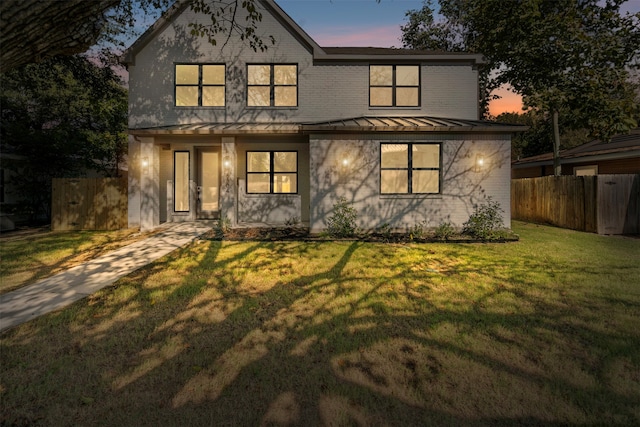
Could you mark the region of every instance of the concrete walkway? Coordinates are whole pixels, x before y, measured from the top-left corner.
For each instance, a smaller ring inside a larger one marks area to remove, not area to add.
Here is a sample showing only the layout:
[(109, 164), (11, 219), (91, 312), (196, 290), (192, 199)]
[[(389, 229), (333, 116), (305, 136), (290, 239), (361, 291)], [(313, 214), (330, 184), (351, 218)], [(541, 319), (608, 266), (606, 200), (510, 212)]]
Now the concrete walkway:
[(112, 284), (120, 278), (191, 242), (212, 228), (211, 222), (191, 222), (187, 223), (174, 223), (166, 224), (161, 231), (149, 237), (72, 268), (66, 271), (0, 296), (0, 331), (7, 329), (66, 306)]

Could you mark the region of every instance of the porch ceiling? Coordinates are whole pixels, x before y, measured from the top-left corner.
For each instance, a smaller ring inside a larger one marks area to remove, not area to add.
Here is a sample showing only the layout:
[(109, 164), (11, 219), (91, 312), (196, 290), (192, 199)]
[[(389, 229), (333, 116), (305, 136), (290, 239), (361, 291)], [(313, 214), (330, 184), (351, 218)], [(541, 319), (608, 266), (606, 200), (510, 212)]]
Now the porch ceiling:
[(185, 124), (148, 128), (130, 129), (129, 133), (133, 135), (223, 135), (256, 134), (300, 134), (326, 132), (352, 133), (377, 132), (474, 132), (508, 133), (525, 131), (527, 127), (523, 126), (486, 121), (452, 119), (423, 116), (365, 116), (361, 117), (309, 123), (211, 123)]

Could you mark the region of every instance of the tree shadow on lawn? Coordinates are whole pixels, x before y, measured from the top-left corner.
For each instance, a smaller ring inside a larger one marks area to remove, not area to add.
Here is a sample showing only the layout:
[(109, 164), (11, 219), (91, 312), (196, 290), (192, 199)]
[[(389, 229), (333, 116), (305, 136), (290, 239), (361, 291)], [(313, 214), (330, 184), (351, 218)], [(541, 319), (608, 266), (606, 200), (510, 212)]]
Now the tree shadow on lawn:
[(506, 268), (503, 261), (457, 245), (443, 247), (365, 244), (360, 242), (328, 243), (239, 243), (203, 242), (179, 250), (69, 309), (49, 315), (4, 334), (2, 341), (2, 416), (5, 423), (121, 425), (553, 425), (594, 423), (635, 423), (639, 422), (638, 321), (629, 321), (625, 312), (602, 315), (592, 296), (577, 294), (565, 286), (554, 288), (554, 277), (568, 278), (579, 266), (565, 265), (547, 272), (549, 287), (545, 290), (526, 279), (528, 270), (544, 267), (539, 260), (526, 260)]

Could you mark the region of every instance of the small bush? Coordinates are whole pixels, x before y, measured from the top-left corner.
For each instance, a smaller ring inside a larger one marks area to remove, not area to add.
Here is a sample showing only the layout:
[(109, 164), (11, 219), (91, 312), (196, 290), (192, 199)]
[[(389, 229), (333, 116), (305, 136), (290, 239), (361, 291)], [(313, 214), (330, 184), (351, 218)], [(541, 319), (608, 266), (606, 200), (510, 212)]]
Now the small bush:
[(501, 205), (490, 197), (487, 200), (486, 204), (478, 205), (476, 206), (475, 211), (463, 225), (462, 233), (478, 239), (488, 239), (493, 238), (502, 227), (503, 221), (502, 213), (504, 212), (500, 206)]
[(427, 229), (426, 225), (427, 221), (423, 220), (409, 228), (409, 240), (422, 240), (428, 237)]
[(456, 234), (456, 230), (450, 222), (443, 222), (434, 230), (434, 234), (437, 239), (444, 240), (448, 240)]
[(338, 201), (333, 205), (333, 214), (327, 218), (327, 233), (333, 237), (352, 237), (357, 234), (358, 228), (356, 224), (357, 214), (356, 210), (350, 204), (345, 197), (340, 197)]

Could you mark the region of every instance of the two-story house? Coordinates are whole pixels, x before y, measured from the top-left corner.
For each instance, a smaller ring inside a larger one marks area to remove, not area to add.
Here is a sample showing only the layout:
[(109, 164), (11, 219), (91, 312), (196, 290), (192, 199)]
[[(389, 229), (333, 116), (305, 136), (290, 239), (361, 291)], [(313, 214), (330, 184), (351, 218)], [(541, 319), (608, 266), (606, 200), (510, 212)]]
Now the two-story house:
[[(477, 204), (491, 197), (504, 208), (505, 227), (510, 225), (510, 138), (516, 127), (478, 120), (478, 68), (483, 63), (482, 55), (385, 48), (321, 47), (272, 0), (259, 0), (262, 16), (258, 32), (267, 40), (271, 35), (276, 43), (263, 52), (254, 50), (233, 34), (226, 42), (215, 45), (190, 33), (190, 22), (210, 22), (210, 17), (193, 12), (186, 2), (178, 2), (125, 52), (122, 59), (129, 69), (129, 226), (149, 229), (161, 223), (225, 217), (233, 224), (283, 224), (294, 219), (309, 225), (312, 232), (322, 231), (336, 201), (343, 196), (357, 209), (359, 225), (367, 230), (385, 224), (402, 229), (421, 222), (433, 227), (447, 221), (460, 227)], [(236, 20), (245, 20), (239, 8)]]

